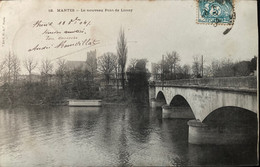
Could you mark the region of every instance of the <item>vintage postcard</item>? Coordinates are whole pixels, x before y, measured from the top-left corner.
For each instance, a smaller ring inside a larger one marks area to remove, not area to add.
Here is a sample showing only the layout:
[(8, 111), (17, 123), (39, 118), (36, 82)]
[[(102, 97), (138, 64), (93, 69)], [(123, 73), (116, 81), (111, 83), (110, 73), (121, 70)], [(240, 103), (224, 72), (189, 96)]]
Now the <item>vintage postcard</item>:
[(0, 5), (0, 167), (28, 166), (234, 166), (259, 165), (259, 147), (258, 129), (259, 125), (258, 96), (258, 41), (257, 0), (136, 0), (8, 0), (1, 0)]

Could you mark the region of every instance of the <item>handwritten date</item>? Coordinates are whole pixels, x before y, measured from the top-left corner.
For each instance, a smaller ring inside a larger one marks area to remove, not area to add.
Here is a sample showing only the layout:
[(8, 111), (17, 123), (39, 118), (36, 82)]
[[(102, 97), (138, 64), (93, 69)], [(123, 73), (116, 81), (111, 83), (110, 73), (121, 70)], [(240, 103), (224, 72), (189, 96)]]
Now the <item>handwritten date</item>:
[(60, 26), (65, 25), (82, 25), (86, 27), (90, 26), (91, 25), (91, 21), (84, 20), (77, 17), (76, 18), (67, 20), (59, 21), (57, 23), (51, 22), (45, 22), (41, 20), (36, 20), (38, 21), (34, 22), (32, 26), (35, 28), (44, 27), (52, 26), (55, 25), (55, 24)]

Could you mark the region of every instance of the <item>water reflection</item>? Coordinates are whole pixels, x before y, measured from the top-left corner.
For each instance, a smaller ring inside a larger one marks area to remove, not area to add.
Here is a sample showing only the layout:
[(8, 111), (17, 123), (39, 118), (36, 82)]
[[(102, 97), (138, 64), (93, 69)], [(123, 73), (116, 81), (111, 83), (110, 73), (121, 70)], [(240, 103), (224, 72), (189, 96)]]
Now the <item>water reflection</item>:
[(73, 124), (72, 128), (72, 132), (76, 132), (74, 133), (81, 132), (92, 132), (98, 122), (99, 117), (100, 113), (102, 110), (98, 107), (69, 107), (69, 111), (73, 118), (72, 119)]
[(188, 144), (188, 131), (187, 120), (183, 119), (175, 120), (161, 120), (161, 111), (137, 106), (125, 107), (109, 106), (97, 108), (79, 107), (31, 107), (27, 107), (4, 109), (0, 109), (0, 166), (105, 166), (158, 166), (185, 165), (252, 164), (256, 163), (256, 147), (252, 146), (197, 146)]
[(212, 165), (220, 165), (224, 164), (229, 165), (251, 165), (249, 166), (255, 165), (257, 161), (256, 152), (256, 146), (250, 145), (228, 145), (224, 146), (210, 145), (198, 146), (200, 145), (194, 145), (190, 144), (188, 149), (189, 161), (190, 164)]
[(129, 112), (129, 118), (128, 122), (131, 134), (132, 139), (136, 141), (136, 142), (145, 143), (149, 142), (150, 138), (150, 134), (152, 129), (151, 127), (150, 120), (150, 113), (148, 109), (146, 108), (142, 108), (132, 107), (131, 110), (131, 112)]

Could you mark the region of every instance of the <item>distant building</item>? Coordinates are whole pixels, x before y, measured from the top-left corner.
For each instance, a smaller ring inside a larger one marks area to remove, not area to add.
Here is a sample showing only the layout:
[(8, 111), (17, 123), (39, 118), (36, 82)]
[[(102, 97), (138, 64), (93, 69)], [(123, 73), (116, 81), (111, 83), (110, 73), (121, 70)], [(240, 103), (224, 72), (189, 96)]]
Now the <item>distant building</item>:
[(86, 62), (87, 66), (87, 69), (94, 77), (97, 73), (97, 63), (96, 50), (92, 51), (87, 52), (87, 58)]
[(31, 76), (27, 75), (19, 75), (18, 77), (18, 81), (21, 82), (25, 82), (30, 80), (31, 77), (31, 82), (40, 82), (41, 80), (41, 75), (37, 74), (31, 74)]
[(85, 61), (67, 61), (65, 65), (65, 68), (69, 70), (78, 69), (87, 70), (93, 74), (95, 74), (97, 70), (97, 63), (96, 50), (92, 51), (87, 52), (87, 60)]
[(67, 61), (65, 65), (65, 68), (69, 70), (79, 69), (86, 70), (87, 69), (87, 65), (85, 61)]

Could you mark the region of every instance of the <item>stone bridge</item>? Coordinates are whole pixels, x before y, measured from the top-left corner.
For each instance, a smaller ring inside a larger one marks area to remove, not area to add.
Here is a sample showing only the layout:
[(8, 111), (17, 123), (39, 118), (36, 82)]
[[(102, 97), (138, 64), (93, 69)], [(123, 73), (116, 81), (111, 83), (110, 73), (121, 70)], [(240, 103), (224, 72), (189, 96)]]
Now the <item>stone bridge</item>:
[[(205, 140), (201, 141), (201, 137), (207, 138), (207, 136), (199, 135), (199, 138), (196, 134), (203, 129), (203, 134), (205, 134), (205, 128), (200, 129), (205, 126), (209, 131), (209, 125), (207, 124), (207, 120), (214, 120), (214, 117), (223, 117), (220, 119), (226, 119), (228, 123), (233, 118), (225, 118), (233, 111), (239, 111), (234, 113), (241, 113), (240, 111), (249, 112), (249, 115), (253, 115), (254, 119), (256, 119), (258, 114), (257, 91), (257, 78), (254, 76), (250, 76), (246, 77), (236, 77), (214, 78), (191, 79), (167, 81), (157, 81), (150, 84), (149, 90), (150, 106), (153, 107), (162, 107), (162, 118), (192, 118), (196, 119), (188, 122), (189, 128), (189, 142), (192, 143), (198, 144), (202, 143), (225, 144), (225, 140), (213, 141), (211, 139), (221, 134), (212, 135)], [(244, 134), (238, 132), (238, 134), (229, 134), (238, 137)], [(229, 135), (222, 132), (224, 138)], [(242, 114), (241, 117), (248, 117), (246, 114), (246, 116)], [(243, 135), (248, 137), (248, 133)], [(214, 132), (217, 129), (213, 129)]]

